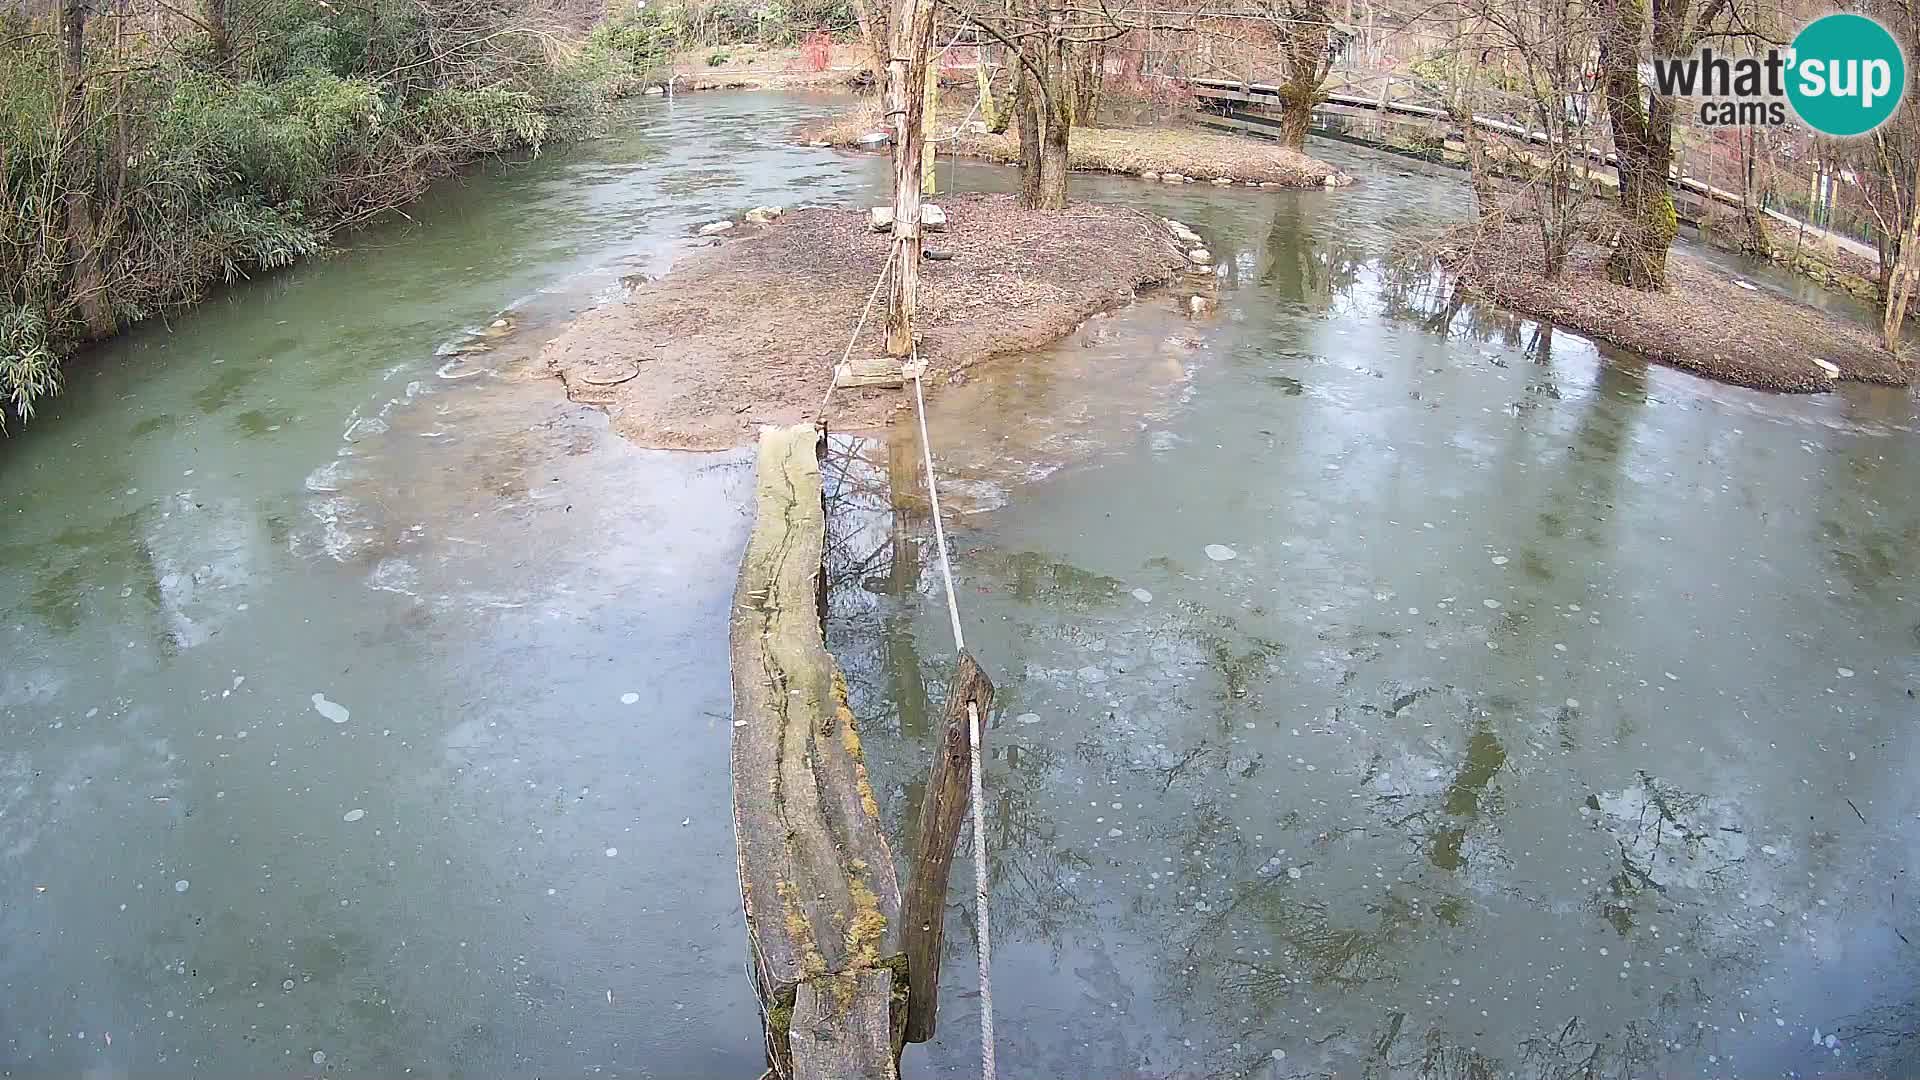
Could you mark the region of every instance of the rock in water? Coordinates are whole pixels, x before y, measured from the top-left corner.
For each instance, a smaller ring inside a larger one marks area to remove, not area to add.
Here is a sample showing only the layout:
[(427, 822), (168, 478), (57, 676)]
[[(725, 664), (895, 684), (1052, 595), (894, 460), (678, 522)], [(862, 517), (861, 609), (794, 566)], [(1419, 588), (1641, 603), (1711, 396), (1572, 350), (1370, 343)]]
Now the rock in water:
[(1232, 178), (1226, 177), (1216, 177), (1211, 182), (1217, 186), (1231, 186), (1234, 182)]
[(937, 232), (945, 230), (947, 221), (944, 211), (936, 205), (929, 203), (921, 205), (921, 223), (929, 231)]
[(886, 232), (891, 230), (893, 224), (894, 214), (893, 208), (889, 206), (881, 206), (870, 209), (870, 228), (876, 232)]
[(1219, 544), (1208, 544), (1204, 550), (1209, 559), (1218, 562), (1230, 561), (1237, 558), (1237, 551), (1227, 546)]
[(702, 226), (699, 230), (699, 236), (714, 236), (732, 230), (736, 224), (730, 220), (723, 220), (709, 223)]
[(338, 703), (327, 699), (323, 693), (316, 693), (311, 696), (312, 704), (316, 711), (335, 724), (346, 724), (351, 716), (348, 709)]
[(749, 211), (744, 217), (747, 222), (757, 224), (768, 224), (783, 215), (783, 208), (779, 206), (760, 206)]

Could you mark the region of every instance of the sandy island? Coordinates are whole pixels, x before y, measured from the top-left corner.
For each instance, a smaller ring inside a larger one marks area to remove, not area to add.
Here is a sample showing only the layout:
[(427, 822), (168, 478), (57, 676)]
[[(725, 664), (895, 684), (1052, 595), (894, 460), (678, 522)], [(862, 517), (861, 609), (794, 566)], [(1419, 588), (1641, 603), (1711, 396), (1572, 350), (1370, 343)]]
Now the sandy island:
[[(787, 212), (768, 224), (738, 224), (659, 281), (642, 285), (624, 300), (587, 312), (545, 347), (544, 359), (575, 401), (606, 407), (618, 432), (643, 445), (664, 449), (721, 450), (750, 442), (761, 425), (815, 420), (839, 361), (888, 255), (889, 236), (870, 230), (866, 209), (807, 208)], [(1088, 317), (1132, 300), (1138, 289), (1175, 279), (1190, 264), (1189, 249), (1163, 220), (1132, 209), (1080, 204), (1063, 211), (1024, 211), (1007, 195), (964, 195), (936, 200), (948, 217), (947, 231), (928, 234), (927, 244), (952, 256), (946, 261), (923, 260), (918, 332), (931, 387), (957, 378), (969, 367), (1003, 353), (1038, 348), (1062, 338)], [(906, 401), (898, 389), (838, 390), (831, 416), (841, 430), (877, 426)], [(881, 356), (884, 296), (852, 352), (855, 358)], [(1196, 288), (1210, 292), (1210, 268)]]

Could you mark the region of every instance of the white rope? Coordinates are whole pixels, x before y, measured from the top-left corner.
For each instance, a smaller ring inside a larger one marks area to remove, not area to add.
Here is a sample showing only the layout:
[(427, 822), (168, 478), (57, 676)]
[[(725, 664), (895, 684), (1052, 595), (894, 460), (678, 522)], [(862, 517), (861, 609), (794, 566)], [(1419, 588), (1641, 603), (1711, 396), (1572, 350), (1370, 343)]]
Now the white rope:
[(990, 908), (983, 815), (983, 770), (980, 739), (980, 720), (975, 703), (968, 701), (971, 749), (972, 819), (977, 920), (979, 929), (977, 959), (981, 1006), (980, 1017), (983, 1080), (994, 1080), (996, 1071), (991, 984), (991, 953)]
[[(995, 1080), (996, 1070), (991, 983), (990, 902), (985, 841), (981, 723), (976, 702), (967, 702), (971, 756), (971, 809), (978, 936), (977, 961), (981, 1006), (982, 1080)], [(914, 346), (906, 370), (911, 372), (930, 504), (951, 627), (957, 652), (965, 648), (964, 634), (957, 605), (948, 548), (939, 504), (930, 439), (927, 431), (921, 376), (924, 371)], [(890, 253), (840, 362), (846, 364), (877, 298), (894, 265), (896, 250)], [(837, 386), (837, 364), (819, 414), (823, 416)]]
[(891, 248), (878, 278), (846, 347), (841, 361), (830, 370), (830, 383), (816, 416), (823, 417), (836, 389), (839, 368), (847, 363), (868, 318), (879, 293), (885, 284), (892, 268), (897, 254), (897, 248)]
[[(980, 1025), (983, 1080), (995, 1080), (996, 1071), (991, 982), (991, 950), (990, 905), (985, 840), (981, 722), (975, 701), (967, 702), (971, 756), (971, 808), (977, 926), (977, 962), (980, 991)], [(926, 422), (920, 365), (916, 347), (912, 356), (914, 394), (928, 487), (930, 505), (956, 651), (964, 650), (964, 637), (954, 590), (948, 549), (938, 500), (937, 485)]]
[[(952, 630), (957, 651), (966, 647), (954, 590), (948, 551), (938, 500), (934, 469), (926, 423), (920, 375), (917, 370), (913, 376), (917, 413), (923, 453), (923, 459), (928, 481), (930, 506), (939, 554)], [(917, 368), (918, 364), (917, 349), (911, 359)]]

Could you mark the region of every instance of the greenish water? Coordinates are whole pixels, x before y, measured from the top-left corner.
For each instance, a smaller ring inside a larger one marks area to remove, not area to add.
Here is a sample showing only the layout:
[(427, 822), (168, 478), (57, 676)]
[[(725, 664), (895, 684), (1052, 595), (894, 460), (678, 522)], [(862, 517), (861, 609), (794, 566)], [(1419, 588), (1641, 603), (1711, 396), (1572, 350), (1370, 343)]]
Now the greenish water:
[[(1219, 312), (1194, 321), (1167, 294), (1091, 323), (1062, 345), (939, 394), (934, 419), (969, 641), (999, 679), (988, 773), (1003, 1076), (1392, 1074), (1897, 1073), (1914, 1068), (1915, 748), (1915, 406), (1892, 391), (1783, 399), (1711, 386), (1459, 301), (1404, 240), (1465, 206), (1457, 177), (1334, 148), (1358, 188), (1282, 196), (1076, 178), (1077, 190), (1181, 217), (1221, 256)], [(885, 161), (786, 146), (786, 127), (832, 103), (719, 94), (646, 103), (618, 138), (470, 176), (334, 257), (246, 286), (84, 359), (48, 411), (0, 452), (0, 1073), (101, 1075), (338, 1074), (756, 1076), (762, 1067), (728, 819), (726, 616), (752, 479), (746, 454), (678, 455), (632, 449), (538, 375), (530, 358), (572, 310), (617, 296), (621, 276), (663, 271), (699, 223), (762, 202), (860, 204), (884, 183)], [(923, 514), (895, 521), (883, 434), (835, 463), (833, 646), (852, 677), (888, 825), (905, 828), (951, 652)], [(969, 1075), (977, 1068), (970, 904), (952, 909), (940, 1041), (908, 1052), (909, 1075)], [(1005, 172), (961, 166), (951, 183), (1004, 188)]]
[[(1252, 1076), (1911, 1075), (1920, 1064), (1915, 857), (1920, 531), (1915, 401), (1904, 392), (1856, 387), (1816, 398), (1771, 396), (1704, 383), (1462, 300), (1409, 242), (1419, 227), (1467, 210), (1454, 176), (1334, 148), (1360, 185), (1335, 193), (1201, 195), (1118, 182), (1083, 186), (1187, 221), (1221, 258), (1219, 314), (1190, 321), (1171, 297), (1094, 324), (1061, 350), (940, 396), (932, 433), (953, 508), (950, 536), (967, 641), (998, 680), (987, 784), (1000, 1064), (1009, 1075)], [(911, 816), (953, 648), (929, 532), (910, 504), (896, 519), (877, 441), (853, 458), (846, 548), (867, 560), (837, 583), (834, 642), (861, 693), (855, 710), (899, 739), (866, 738), (889, 819)], [(978, 1068), (970, 889), (956, 886), (940, 1041), (908, 1057), (915, 1075), (972, 1076)]]
[[(341, 253), (223, 294), (168, 326), (147, 326), (77, 362), (64, 393), (0, 453), (0, 966), (0, 1073), (239, 1076), (291, 1071), (381, 1075), (755, 1075), (761, 1067), (757, 1014), (746, 977), (728, 804), (725, 624), (752, 470), (742, 455), (679, 456), (632, 449), (534, 373), (528, 359), (571, 310), (618, 294), (621, 275), (662, 271), (700, 222), (763, 202), (846, 201), (869, 181), (838, 156), (784, 146), (785, 124), (827, 107), (789, 100), (769, 127), (761, 98), (719, 96), (645, 105), (619, 137), (457, 180), (391, 226), (355, 236)], [(453, 357), (506, 308), (515, 327), (492, 352)]]

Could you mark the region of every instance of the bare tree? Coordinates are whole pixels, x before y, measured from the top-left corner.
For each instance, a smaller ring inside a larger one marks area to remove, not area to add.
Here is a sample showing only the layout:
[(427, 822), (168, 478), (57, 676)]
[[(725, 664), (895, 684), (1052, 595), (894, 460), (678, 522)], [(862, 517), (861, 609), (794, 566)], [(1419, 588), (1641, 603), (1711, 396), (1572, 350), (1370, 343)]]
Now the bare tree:
[(889, 52), (888, 24), (876, 20), (872, 9), (867, 0), (850, 0), (862, 42), (867, 54), (866, 58), (876, 86), (885, 86)]
[[(1670, 186), (1677, 102), (1674, 98), (1650, 93), (1642, 79), (1640, 66), (1652, 56), (1682, 56), (1694, 51), (1705, 39), (1747, 33), (1732, 0), (1651, 0), (1603, 0), (1596, 0), (1599, 23), (1598, 57), (1619, 178), (1620, 225), (1607, 275), (1614, 282), (1645, 290), (1665, 289), (1667, 253), (1679, 228)], [(1715, 30), (1722, 23), (1733, 23), (1732, 30)]]
[[(956, 15), (1005, 47), (1015, 67), (1014, 109), (1020, 145), (1021, 204), (1028, 209), (1061, 209), (1067, 206), (1070, 134), (1075, 121), (1076, 86), (1085, 78), (1099, 79), (1099, 47), (1136, 29), (1192, 30), (1190, 17), (1163, 26), (1123, 17), (1123, 12), (1103, 4), (1093, 8), (1070, 6), (1070, 0), (1005, 0), (1004, 7), (990, 7), (994, 0), (942, 0)], [(1077, 79), (1075, 72), (1092, 63), (1093, 71)]]
[[(1517, 87), (1529, 125), (1537, 125), (1541, 137), (1528, 139), (1530, 189), (1542, 236), (1544, 277), (1557, 278), (1578, 233), (1581, 211), (1588, 197), (1589, 103), (1594, 87), (1583, 64), (1593, 45), (1596, 30), (1586, 0), (1474, 0), (1500, 44), (1519, 59)], [(1534, 153), (1531, 145), (1541, 146), (1544, 155)]]
[[(1883, 343), (1888, 350), (1898, 352), (1907, 308), (1920, 275), (1920, 202), (1920, 113), (1910, 107), (1899, 110), (1882, 126), (1864, 139), (1836, 141), (1826, 148), (1852, 168), (1859, 180), (1866, 207), (1873, 222), (1878, 259)], [(1910, 57), (1920, 45), (1920, 11), (1913, 0), (1873, 0), (1866, 8), (1895, 33)]]
[(1329, 0), (1266, 0), (1261, 10), (1273, 31), (1282, 74), (1280, 82), (1281, 114), (1277, 137), (1287, 147), (1303, 150), (1311, 122), (1313, 108), (1324, 99), (1322, 88), (1337, 56), (1339, 35), (1331, 19)]
[(1765, 209), (1772, 187), (1774, 144), (1768, 129), (1756, 127), (1734, 131), (1738, 148), (1741, 198), (1742, 251), (1762, 257), (1770, 257), (1773, 251), (1773, 243), (1767, 226)]

